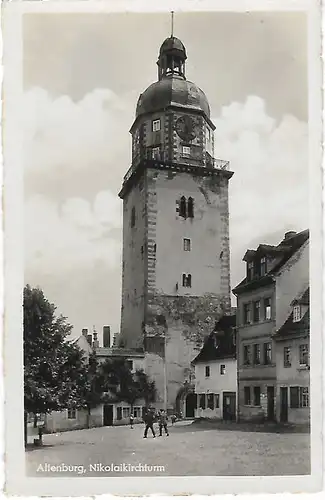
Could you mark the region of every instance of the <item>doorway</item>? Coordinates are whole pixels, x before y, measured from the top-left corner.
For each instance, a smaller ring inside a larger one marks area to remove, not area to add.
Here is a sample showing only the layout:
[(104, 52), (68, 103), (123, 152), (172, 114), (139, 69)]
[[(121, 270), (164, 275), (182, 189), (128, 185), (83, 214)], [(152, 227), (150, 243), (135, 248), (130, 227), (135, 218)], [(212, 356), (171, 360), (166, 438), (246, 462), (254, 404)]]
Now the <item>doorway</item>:
[(236, 420), (236, 393), (232, 392), (223, 392), (223, 419), (226, 420)]
[(280, 421), (283, 422), (287, 422), (288, 420), (288, 388), (286, 387), (281, 387), (280, 390)]
[(267, 389), (267, 418), (269, 421), (273, 421), (274, 419), (274, 394), (275, 396), (274, 386), (268, 386)]
[(190, 393), (186, 396), (185, 407), (185, 416), (188, 418), (194, 418), (195, 416), (196, 400), (197, 398), (195, 393)]
[(113, 405), (109, 405), (105, 404), (104, 406), (103, 417), (103, 425), (106, 426), (112, 426), (113, 424)]

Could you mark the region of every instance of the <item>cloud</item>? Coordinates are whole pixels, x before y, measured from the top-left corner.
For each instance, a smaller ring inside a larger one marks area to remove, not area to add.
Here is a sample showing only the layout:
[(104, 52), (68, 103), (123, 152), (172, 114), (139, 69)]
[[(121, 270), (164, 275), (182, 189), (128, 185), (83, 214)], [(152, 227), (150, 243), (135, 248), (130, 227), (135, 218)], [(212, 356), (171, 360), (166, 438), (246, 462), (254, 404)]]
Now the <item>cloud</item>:
[(234, 174), (230, 182), (230, 234), (232, 253), (232, 284), (235, 285), (245, 271), (241, 259), (252, 240), (256, 242), (276, 243), (278, 240), (268, 241), (268, 234), (281, 239), (283, 232), (290, 229), (299, 230), (306, 228), (308, 224), (308, 147), (307, 124), (290, 115), (283, 116), (278, 122), (267, 114), (264, 100), (255, 96), (249, 96), (244, 103), (235, 103), (223, 108), (219, 117), (214, 120), (216, 126), (215, 139), (215, 152), (216, 156), (230, 161), (230, 167)]

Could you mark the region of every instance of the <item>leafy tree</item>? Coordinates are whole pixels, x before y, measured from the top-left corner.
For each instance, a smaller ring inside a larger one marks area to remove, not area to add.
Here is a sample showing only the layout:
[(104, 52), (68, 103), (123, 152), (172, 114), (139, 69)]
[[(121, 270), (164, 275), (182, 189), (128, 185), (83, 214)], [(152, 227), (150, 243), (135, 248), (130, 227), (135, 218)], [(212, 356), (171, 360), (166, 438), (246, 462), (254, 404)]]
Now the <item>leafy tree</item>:
[(82, 404), (84, 396), (83, 391), (83, 383), (86, 377), (86, 372), (84, 354), (82, 350), (67, 341), (66, 337), (71, 331), (72, 327), (63, 316), (55, 316), (56, 307), (46, 299), (42, 290), (38, 288), (31, 288), (28, 284), (24, 289), (24, 330), (23, 334), (24, 344), (24, 397), (25, 419), (25, 443), (27, 438), (26, 434), (27, 428), (27, 413), (47, 413)]

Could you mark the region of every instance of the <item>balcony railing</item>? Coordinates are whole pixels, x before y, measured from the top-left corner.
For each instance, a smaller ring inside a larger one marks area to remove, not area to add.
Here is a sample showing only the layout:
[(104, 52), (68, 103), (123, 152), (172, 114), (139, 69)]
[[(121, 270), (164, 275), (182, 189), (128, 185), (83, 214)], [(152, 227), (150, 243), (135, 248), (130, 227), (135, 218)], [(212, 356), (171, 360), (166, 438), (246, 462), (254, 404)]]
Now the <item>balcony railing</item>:
[[(136, 169), (138, 164), (142, 160), (146, 160), (157, 161), (165, 163), (170, 163), (172, 167), (173, 162), (169, 162), (166, 153), (163, 151), (158, 151), (153, 148), (145, 148), (142, 152), (134, 156), (133, 157), (132, 164), (124, 177), (124, 182), (127, 182), (132, 175)], [(204, 156), (204, 160), (201, 166), (207, 168), (219, 170), (229, 170), (229, 161), (213, 158), (207, 153)], [(191, 160), (190, 154), (186, 159)], [(198, 160), (193, 157), (194, 162)]]

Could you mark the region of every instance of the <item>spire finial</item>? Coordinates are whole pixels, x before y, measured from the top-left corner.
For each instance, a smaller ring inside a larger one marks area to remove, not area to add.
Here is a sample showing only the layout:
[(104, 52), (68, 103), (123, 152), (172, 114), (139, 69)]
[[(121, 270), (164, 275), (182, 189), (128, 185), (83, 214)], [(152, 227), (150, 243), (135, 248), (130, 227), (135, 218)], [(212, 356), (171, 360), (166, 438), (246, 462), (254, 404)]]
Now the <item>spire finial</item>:
[(174, 25), (174, 11), (171, 11), (171, 37), (173, 37)]

